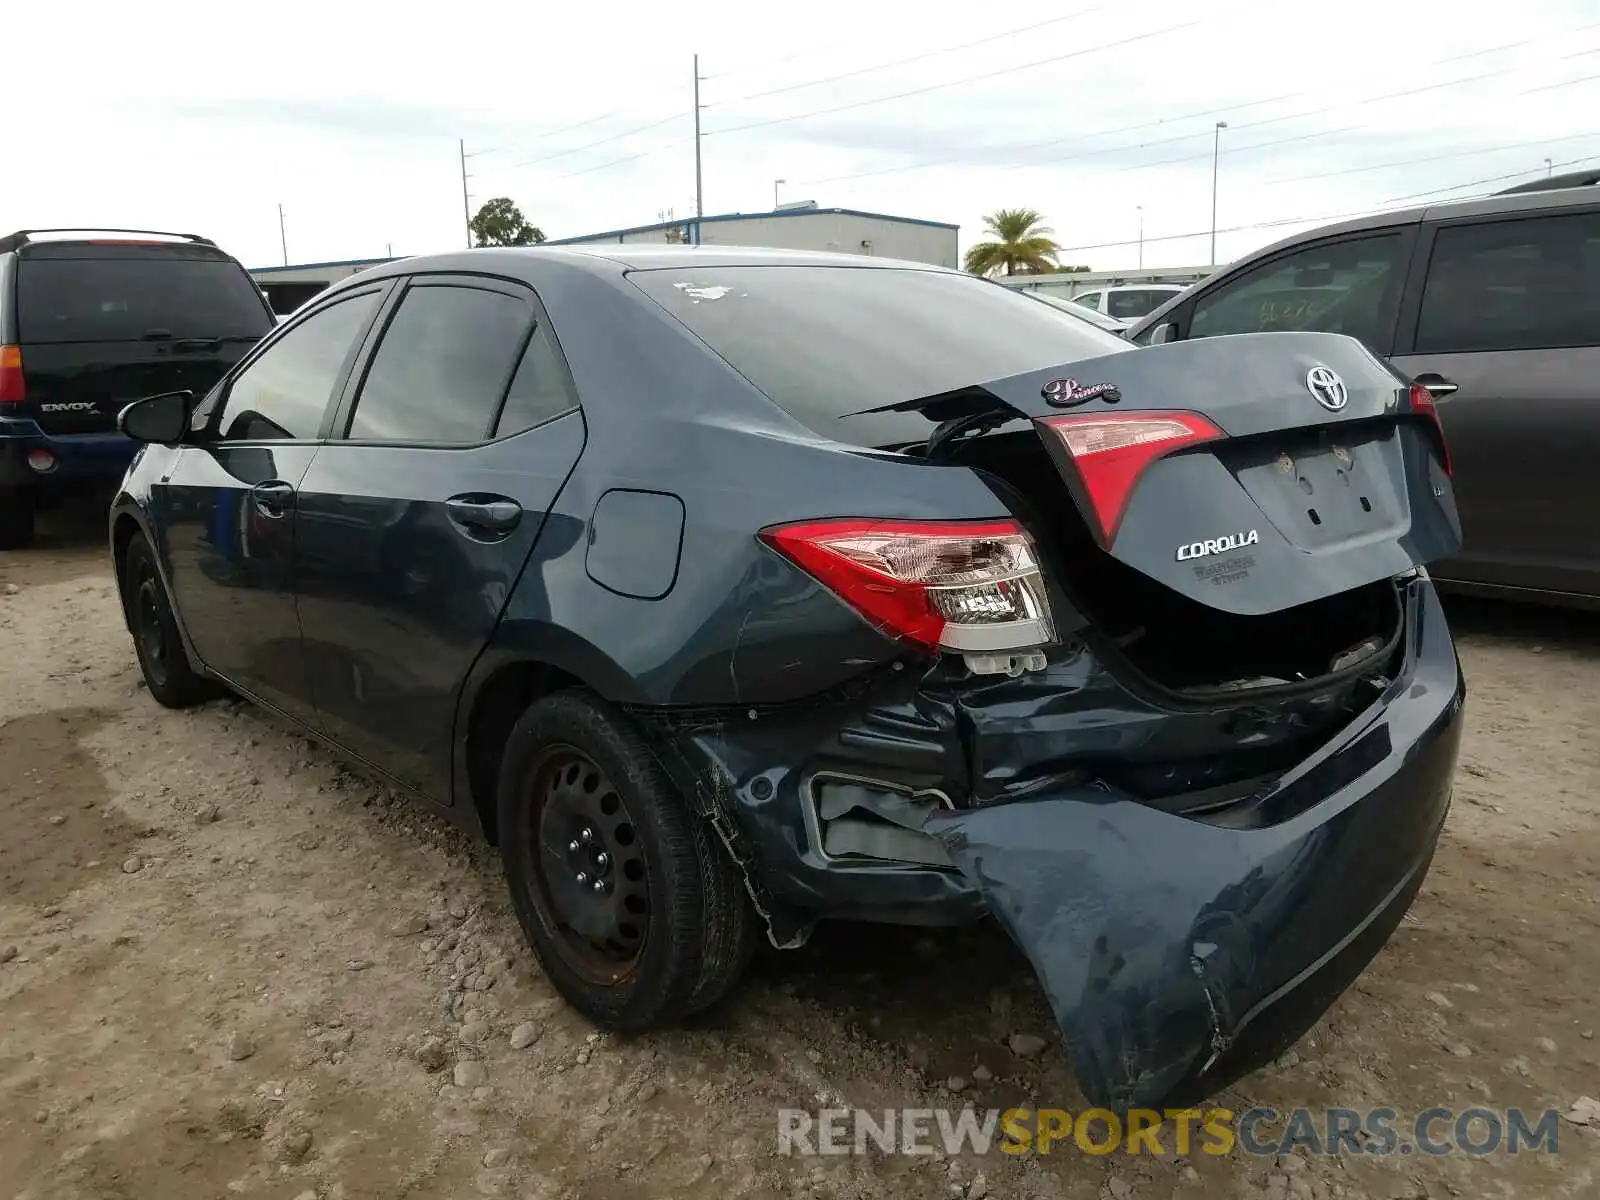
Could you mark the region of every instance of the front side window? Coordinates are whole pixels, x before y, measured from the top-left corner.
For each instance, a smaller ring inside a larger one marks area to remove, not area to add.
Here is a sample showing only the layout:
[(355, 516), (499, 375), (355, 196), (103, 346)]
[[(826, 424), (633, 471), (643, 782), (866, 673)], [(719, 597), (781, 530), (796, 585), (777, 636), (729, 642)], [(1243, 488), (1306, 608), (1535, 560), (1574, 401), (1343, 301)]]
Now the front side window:
[(1091, 292), (1070, 297), (1073, 301), (1085, 307), (1099, 311), (1103, 293), (1097, 292)]
[(523, 348), (531, 315), (531, 306), (505, 293), (464, 286), (421, 285), (408, 290), (385, 331), (359, 393), (347, 437), (351, 439), (460, 444), (485, 441)]
[(1358, 338), (1374, 349), (1385, 331), (1386, 315), (1392, 311), (1403, 275), (1403, 235), (1394, 233), (1317, 246), (1288, 254), (1197, 297), (1190, 329), (1190, 337), (1275, 331), (1309, 331), (1342, 333)]
[(1420, 353), (1510, 350), (1600, 345), (1600, 213), (1537, 217), (1443, 228), (1437, 233), (1421, 305), (1415, 348)]
[(315, 438), (346, 362), (376, 309), (381, 293), (373, 291), (331, 304), (291, 328), (259, 355), (232, 381), (219, 427), (225, 440), (274, 440)]

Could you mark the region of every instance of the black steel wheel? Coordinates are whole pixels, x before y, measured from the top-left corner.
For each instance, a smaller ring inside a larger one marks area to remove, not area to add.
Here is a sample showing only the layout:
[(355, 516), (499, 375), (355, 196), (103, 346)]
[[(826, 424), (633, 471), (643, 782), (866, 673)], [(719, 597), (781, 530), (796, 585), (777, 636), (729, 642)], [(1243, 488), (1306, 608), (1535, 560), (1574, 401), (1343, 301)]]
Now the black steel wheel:
[(220, 694), (220, 686), (191, 668), (152, 550), (143, 535), (136, 535), (126, 548), (122, 578), (122, 597), (128, 626), (133, 637), (135, 650), (148, 690), (158, 702), (169, 708), (188, 708)]
[(573, 689), (546, 697), (528, 708), (510, 734), (499, 774), (497, 834), (515, 911), (546, 975), (567, 1001), (600, 1026), (630, 1032), (670, 1024), (720, 998), (738, 977), (753, 947), (753, 926), (739, 876), (705, 821), (690, 810), (635, 725), (587, 690)]
[(534, 898), (547, 925), (561, 936), (566, 957), (575, 970), (594, 983), (612, 984), (625, 977), (638, 961), (648, 935), (650, 916), (648, 870), (636, 823), (604, 770), (580, 749), (556, 743), (544, 749), (530, 778), (527, 802), (537, 813), (530, 854), (538, 856)]

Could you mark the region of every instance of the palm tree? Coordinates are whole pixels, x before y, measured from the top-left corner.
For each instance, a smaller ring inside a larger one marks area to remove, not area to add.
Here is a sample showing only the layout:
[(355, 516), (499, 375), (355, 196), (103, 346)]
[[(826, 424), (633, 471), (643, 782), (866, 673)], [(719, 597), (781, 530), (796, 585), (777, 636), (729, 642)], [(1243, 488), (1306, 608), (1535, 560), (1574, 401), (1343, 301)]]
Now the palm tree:
[(1059, 251), (1059, 245), (1049, 236), (1054, 231), (1042, 224), (1043, 214), (1030, 209), (1002, 209), (984, 218), (985, 229), (995, 240), (980, 242), (970, 247), (965, 258), (966, 270), (974, 274), (987, 276), (1003, 272), (1007, 276), (1016, 274), (1019, 268), (1029, 272), (1047, 272), (1055, 270), (1057, 265), (1053, 260)]

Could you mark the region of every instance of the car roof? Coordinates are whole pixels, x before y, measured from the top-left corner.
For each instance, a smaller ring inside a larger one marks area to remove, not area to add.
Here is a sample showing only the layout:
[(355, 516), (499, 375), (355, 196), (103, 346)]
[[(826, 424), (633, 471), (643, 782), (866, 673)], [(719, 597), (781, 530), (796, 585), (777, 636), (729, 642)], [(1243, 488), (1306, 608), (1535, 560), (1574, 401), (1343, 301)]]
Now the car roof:
[(756, 247), (692, 246), (621, 243), (610, 244), (482, 248), (408, 258), (377, 266), (352, 277), (367, 280), (422, 271), (501, 271), (516, 276), (543, 263), (559, 262), (609, 276), (629, 270), (680, 269), (693, 267), (814, 266), (876, 269), (904, 269), (957, 274), (945, 267), (926, 263), (833, 252), (786, 250)]

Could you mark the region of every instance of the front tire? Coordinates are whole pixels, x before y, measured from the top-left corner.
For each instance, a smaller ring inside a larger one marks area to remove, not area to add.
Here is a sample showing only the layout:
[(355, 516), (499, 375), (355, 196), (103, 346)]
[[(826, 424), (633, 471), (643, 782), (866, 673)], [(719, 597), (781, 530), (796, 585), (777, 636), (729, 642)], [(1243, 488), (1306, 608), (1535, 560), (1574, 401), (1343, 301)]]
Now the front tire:
[(123, 601), (141, 670), (150, 694), (165, 707), (177, 709), (192, 707), (223, 693), (219, 685), (193, 671), (183, 645), (170, 602), (156, 564), (153, 549), (143, 535), (134, 535), (125, 552), (123, 579)]
[(499, 778), (498, 841), (516, 913), (546, 975), (566, 1001), (600, 1026), (628, 1033), (669, 1025), (718, 1000), (734, 982), (753, 949), (753, 923), (737, 876), (707, 822), (691, 811), (635, 726), (586, 690), (568, 690), (547, 697), (528, 708), (510, 734)]

